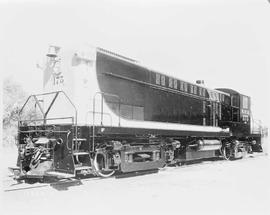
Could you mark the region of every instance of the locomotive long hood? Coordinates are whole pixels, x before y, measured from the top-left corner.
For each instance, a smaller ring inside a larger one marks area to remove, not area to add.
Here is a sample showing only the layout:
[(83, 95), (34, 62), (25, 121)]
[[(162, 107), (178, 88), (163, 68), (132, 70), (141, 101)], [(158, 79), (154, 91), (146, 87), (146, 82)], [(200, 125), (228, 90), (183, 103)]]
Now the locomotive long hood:
[[(176, 130), (208, 132), (223, 132), (228, 133), (229, 131), (216, 126), (203, 126), (203, 119), (201, 115), (190, 115), (198, 109), (195, 104), (203, 102), (201, 97), (195, 95), (191, 96), (179, 92), (175, 89), (168, 89), (163, 86), (158, 86), (152, 81), (153, 75), (161, 74), (142, 66), (133, 60), (100, 48), (89, 46), (84, 46), (77, 49), (72, 49), (58, 48), (55, 55), (47, 55), (47, 63), (44, 70), (44, 91), (50, 91), (63, 90), (71, 99), (76, 106), (78, 112), (77, 123), (83, 125), (87, 124), (91, 125), (118, 126), (132, 128), (148, 128), (153, 129)], [(60, 103), (50, 110), (50, 117), (59, 116), (59, 113), (68, 112), (68, 107)], [(182, 104), (187, 110), (180, 114), (177, 102)], [(194, 105), (186, 102), (188, 97), (192, 97), (194, 101)], [(172, 113), (167, 115), (166, 110)], [(177, 84), (177, 80), (175, 79), (174, 84)], [(179, 113), (178, 117), (173, 116)], [(191, 123), (188, 122), (190, 116)], [(175, 106), (173, 111), (170, 109)]]

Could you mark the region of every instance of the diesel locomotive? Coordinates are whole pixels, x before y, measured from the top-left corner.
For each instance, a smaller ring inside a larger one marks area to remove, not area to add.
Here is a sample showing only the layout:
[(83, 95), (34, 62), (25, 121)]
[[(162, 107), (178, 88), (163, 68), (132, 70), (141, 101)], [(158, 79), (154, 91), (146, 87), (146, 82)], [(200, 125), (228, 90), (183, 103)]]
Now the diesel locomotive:
[(195, 84), (166, 75), (144, 66), (134, 60), (98, 47), (84, 46), (74, 49), (50, 46), (43, 69), (44, 93), (29, 96), (19, 114), (17, 143), (18, 147), (18, 155), (17, 166), (12, 169), (17, 179), (50, 177), (69, 178), (81, 175), (93, 175), (103, 177), (108, 177), (114, 174), (128, 173), (160, 169), (166, 165), (175, 165), (184, 163), (188, 161), (219, 157), (229, 160), (243, 157), (248, 153), (255, 151), (262, 151), (260, 140), (260, 135), (251, 133), (251, 98), (231, 89), (210, 89), (201, 84)]

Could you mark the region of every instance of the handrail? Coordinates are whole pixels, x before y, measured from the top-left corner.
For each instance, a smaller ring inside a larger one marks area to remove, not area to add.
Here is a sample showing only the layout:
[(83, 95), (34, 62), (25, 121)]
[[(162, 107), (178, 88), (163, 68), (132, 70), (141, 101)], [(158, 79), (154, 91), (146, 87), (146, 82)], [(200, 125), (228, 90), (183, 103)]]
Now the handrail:
[(119, 116), (118, 126), (120, 126), (120, 107), (121, 101), (119, 96), (118, 95), (102, 92), (96, 92), (93, 98), (93, 115), (92, 132), (92, 151), (94, 151), (94, 145), (95, 141), (94, 137), (95, 133), (95, 107), (96, 97), (99, 93), (102, 97), (101, 104), (101, 123), (102, 125), (103, 117), (103, 105), (104, 95), (107, 96), (114, 97), (118, 99), (118, 103), (119, 105), (118, 107), (119, 111), (118, 118)]
[[(59, 117), (55, 118), (50, 118), (46, 119), (47, 121), (50, 120), (65, 119), (72, 119), (72, 123), (74, 123), (74, 117)], [(27, 119), (29, 120), (22, 120), (19, 122), (24, 122), (31, 121), (29, 122), (34, 121), (32, 122), (40, 121), (44, 121), (44, 119), (33, 119), (35, 120), (31, 119)]]
[(103, 113), (103, 98), (105, 94), (105, 96), (114, 97), (118, 99), (118, 108), (119, 112), (118, 117), (118, 126), (120, 126), (120, 107), (121, 101), (119, 96), (118, 95), (102, 92), (96, 92), (93, 99), (93, 123), (94, 121), (95, 107), (96, 95), (100, 94), (102, 96), (101, 107), (101, 113)]
[[(262, 124), (260, 120), (254, 119), (252, 111), (250, 109), (251, 124), (250, 129), (250, 133), (258, 134), (262, 134)], [(254, 125), (256, 124), (257, 126)]]
[[(30, 99), (30, 98), (34, 98), (34, 101), (35, 99), (37, 105), (38, 105), (43, 116), (43, 124), (46, 125), (46, 118), (51, 108), (55, 101), (58, 96), (59, 93), (62, 93), (71, 105), (75, 111), (75, 135), (76, 145), (77, 143), (77, 109), (73, 102), (71, 100), (64, 91), (52, 91), (54, 92), (49, 92), (45, 93), (37, 94), (30, 95), (22, 107), (19, 112), (19, 122), (22, 121), (21, 118), (22, 111), (23, 111), (26, 105)], [(51, 102), (47, 110), (45, 112), (43, 109), (40, 104), (40, 102), (37, 98), (37, 96), (52, 95), (50, 94), (55, 94), (55, 96)]]
[[(46, 112), (45, 113), (43, 109), (40, 104), (40, 103), (37, 98), (37, 96), (40, 96), (54, 94), (58, 95), (59, 93), (63, 93), (65, 97), (66, 97), (69, 102), (73, 107), (75, 111), (75, 123), (77, 126), (77, 109), (73, 102), (71, 100), (64, 91), (56, 91), (52, 92), (48, 92), (46, 93), (36, 94), (30, 95), (22, 107), (19, 112), (19, 121), (21, 121), (21, 114), (29, 100), (33, 97), (34, 98), (42, 113), (45, 121), (47, 116), (50, 110), (50, 109), (54, 102), (56, 98), (55, 96), (51, 103)], [(46, 124), (45, 122), (44, 124)]]
[[(102, 114), (106, 115), (110, 117), (110, 126), (112, 126), (112, 117), (110, 113), (102, 112), (104, 113), (100, 112), (95, 112), (95, 114), (99, 114), (102, 115)], [(87, 117), (89, 113), (93, 113), (95, 111), (88, 111), (86, 114), (85, 120), (87, 123)], [(102, 125), (103, 125), (102, 121), (101, 124)]]
[(41, 130), (35, 129), (37, 130), (33, 130), (21, 131), (22, 130), (18, 131), (22, 133), (27, 133), (42, 132), (46, 132), (61, 133), (67, 133), (71, 132), (69, 130), (67, 131), (59, 131), (45, 130)]
[(50, 105), (44, 115), (45, 116), (45, 120), (48, 114), (51, 109), (51, 108), (59, 94), (59, 93), (60, 92), (56, 93)]

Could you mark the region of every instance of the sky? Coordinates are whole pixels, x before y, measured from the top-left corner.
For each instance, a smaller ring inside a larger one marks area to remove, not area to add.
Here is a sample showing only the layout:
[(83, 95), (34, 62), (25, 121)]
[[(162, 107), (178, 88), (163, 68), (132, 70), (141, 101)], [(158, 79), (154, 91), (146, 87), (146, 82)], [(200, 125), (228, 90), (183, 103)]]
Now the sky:
[(207, 87), (214, 88), (231, 88), (251, 97), (254, 118), (261, 120), (270, 128), (269, 110), (270, 74), (270, 3), (266, 0), (173, 0), (148, 0), (82, 1), (38, 1), (0, 0), (0, 69), (2, 78), (11, 77), (22, 85), (27, 92), (34, 93), (42, 89), (42, 71), (35, 66), (40, 63), (48, 49), (48, 45), (53, 44), (63, 47), (82, 43), (86, 43), (101, 47), (131, 58), (138, 60), (141, 64), (163, 73), (192, 82), (199, 80), (204, 80)]

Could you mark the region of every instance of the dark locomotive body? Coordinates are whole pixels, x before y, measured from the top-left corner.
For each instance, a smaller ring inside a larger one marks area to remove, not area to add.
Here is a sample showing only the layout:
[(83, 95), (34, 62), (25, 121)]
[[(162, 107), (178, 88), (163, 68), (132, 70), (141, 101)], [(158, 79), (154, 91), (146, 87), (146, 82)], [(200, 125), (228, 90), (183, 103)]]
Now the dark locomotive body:
[[(47, 78), (47, 90), (58, 90), (54, 92), (31, 96), (22, 109), (21, 116), (30, 99), (34, 101), (35, 111), (40, 110), (40, 119), (19, 119), (18, 144), (19, 148), (18, 167), (13, 170), (17, 172), (18, 178), (28, 178), (49, 176), (64, 177), (73, 177), (80, 174), (106, 177), (110, 176), (116, 172), (121, 173), (156, 170), (167, 164), (178, 164), (193, 160), (216, 157), (222, 157), (226, 159), (239, 158), (254, 150), (261, 151), (260, 142), (260, 137), (250, 133), (250, 98), (229, 89), (212, 90), (200, 85), (194, 84), (159, 73), (140, 65), (135, 61), (99, 48), (94, 49), (95, 57), (93, 58), (79, 52), (72, 52), (71, 60), (65, 68), (69, 73), (64, 73), (59, 76), (59, 72), (54, 75), (53, 66), (57, 64), (60, 47), (51, 47), (55, 52), (47, 54), (47, 72), (51, 69), (51, 80)], [(68, 111), (68, 106), (74, 111), (69, 116), (61, 116)], [(58, 102), (61, 94), (67, 103)], [(73, 75), (63, 83), (62, 78), (66, 76)], [(50, 95), (50, 99), (45, 98)], [(98, 95), (101, 99), (96, 99)]]
[[(130, 119), (150, 121), (178, 123), (196, 125), (215, 125), (215, 121), (211, 120), (209, 96), (206, 88), (178, 80), (137, 65), (128, 63), (121, 59), (114, 58), (101, 52), (99, 52), (97, 56), (97, 67), (98, 79), (101, 90), (103, 92), (119, 95), (121, 99), (121, 116)], [(109, 97), (106, 101), (113, 110), (117, 112), (117, 102), (111, 101)], [(217, 115), (219, 115), (219, 110), (217, 107)]]

